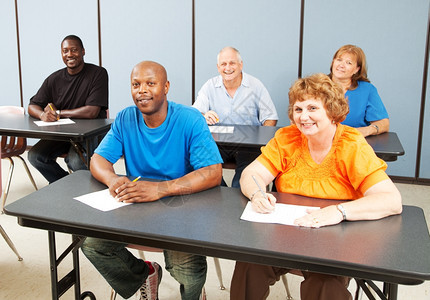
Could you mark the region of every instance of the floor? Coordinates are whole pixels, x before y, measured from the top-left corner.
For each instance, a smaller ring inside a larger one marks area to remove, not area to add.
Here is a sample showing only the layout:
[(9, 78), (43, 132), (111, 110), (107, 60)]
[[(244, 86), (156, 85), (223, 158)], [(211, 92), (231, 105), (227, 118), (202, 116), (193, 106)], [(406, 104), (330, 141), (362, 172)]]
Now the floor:
[[(48, 257), (48, 251), (47, 232), (40, 230), (22, 227), (17, 224), (16, 218), (2, 214), (0, 218), (0, 223), (13, 241), (20, 254), (24, 259), (20, 262), (1, 237), (0, 240), (0, 299), (50, 299), (50, 271)], [(234, 261), (220, 259), (225, 290), (220, 290), (212, 258), (208, 258), (208, 277), (206, 283), (207, 298), (211, 300), (229, 299), (229, 285), (234, 267)], [(96, 295), (97, 299), (110, 299), (110, 288), (107, 284), (85, 257), (80, 254), (81, 287), (82, 291), (90, 290)], [(403, 196), (404, 204), (420, 206), (425, 210), (426, 220), (430, 220), (430, 186), (426, 186), (403, 184), (396, 184)], [(32, 186), (20, 162), (16, 159), (14, 175), (7, 202), (10, 203), (34, 191)], [(413, 299), (418, 300), (430, 299), (430, 280), (418, 286), (399, 286), (399, 300)], [(178, 285), (174, 279), (170, 277), (168, 273), (164, 271), (160, 291), (160, 300), (180, 299)], [(299, 292), (300, 277), (293, 275), (287, 275), (292, 296), (296, 299), (300, 299)], [(283, 283), (278, 282), (271, 289), (269, 299), (287, 299)], [(66, 248), (71, 239), (69, 235), (57, 234), (57, 243), (59, 251)], [(39, 188), (46, 186), (47, 182), (36, 170), (29, 166)], [(162, 254), (145, 252), (146, 259), (159, 262), (163, 267), (164, 263)], [(2, 159), (2, 179), (4, 188), (9, 165), (9, 161)], [(67, 258), (60, 269), (60, 275), (65, 275), (72, 263)], [(116, 172), (124, 174), (123, 162), (119, 161), (115, 166)], [(74, 299), (73, 292), (69, 291), (63, 295), (60, 299)], [(228, 181), (232, 176), (232, 171), (226, 170), (224, 176)], [(355, 285), (352, 281), (350, 285), (350, 291), (355, 291)], [(362, 295), (362, 299), (368, 298)]]

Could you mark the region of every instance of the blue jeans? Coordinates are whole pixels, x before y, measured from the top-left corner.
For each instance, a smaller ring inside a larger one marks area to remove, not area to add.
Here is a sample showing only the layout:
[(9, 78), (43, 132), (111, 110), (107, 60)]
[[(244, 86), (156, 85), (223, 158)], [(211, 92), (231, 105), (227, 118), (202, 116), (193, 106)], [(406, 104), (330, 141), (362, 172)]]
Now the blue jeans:
[[(73, 171), (84, 169), (88, 169), (85, 164), (70, 142), (46, 140), (41, 140), (32, 147), (28, 153), (28, 159), (33, 166), (46, 178), (49, 183), (51, 183), (69, 174), (69, 173), (62, 168), (56, 161), (58, 157), (64, 154), (67, 154), (65, 161), (68, 167)], [(96, 145), (95, 141), (90, 141), (90, 154), (95, 148)], [(85, 152), (84, 156), (85, 160), (87, 155)]]
[[(84, 254), (96, 268), (115, 291), (124, 298), (128, 298), (134, 295), (147, 278), (149, 270), (149, 268), (143, 260), (137, 258), (126, 248), (127, 244), (120, 243), (101, 239), (87, 237), (81, 248)], [(205, 283), (207, 270), (206, 257), (179, 252), (165, 250), (164, 253), (166, 269), (180, 284), (181, 299), (186, 300), (198, 300), (203, 287)]]

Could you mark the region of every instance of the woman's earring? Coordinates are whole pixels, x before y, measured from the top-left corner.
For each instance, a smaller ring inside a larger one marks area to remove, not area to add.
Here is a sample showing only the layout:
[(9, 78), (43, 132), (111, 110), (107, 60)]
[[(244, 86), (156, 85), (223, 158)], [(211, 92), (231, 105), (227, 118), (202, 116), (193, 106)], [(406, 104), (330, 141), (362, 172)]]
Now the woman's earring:
[(332, 122), (334, 125), (336, 123), (333, 119)]

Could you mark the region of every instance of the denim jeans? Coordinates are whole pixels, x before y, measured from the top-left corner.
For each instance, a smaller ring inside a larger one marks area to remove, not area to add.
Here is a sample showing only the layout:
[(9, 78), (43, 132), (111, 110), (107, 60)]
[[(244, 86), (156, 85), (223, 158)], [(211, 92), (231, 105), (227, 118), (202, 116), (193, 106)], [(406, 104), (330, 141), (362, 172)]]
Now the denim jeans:
[[(51, 183), (69, 174), (69, 173), (62, 168), (56, 161), (58, 157), (64, 154), (67, 154), (65, 161), (69, 168), (73, 171), (84, 169), (88, 169), (85, 164), (70, 142), (46, 140), (41, 140), (32, 147), (28, 153), (28, 159), (33, 166), (46, 178), (49, 183)], [(90, 156), (97, 145), (96, 139), (90, 140)], [(86, 152), (84, 157), (86, 159)]]
[[(128, 298), (134, 295), (147, 278), (149, 270), (149, 268), (143, 260), (137, 258), (126, 248), (127, 244), (87, 237), (81, 248), (84, 254), (96, 268), (115, 291), (124, 298)], [(198, 300), (203, 287), (205, 283), (207, 270), (206, 257), (179, 252), (165, 250), (164, 253), (166, 269), (179, 283), (181, 296), (182, 300)]]

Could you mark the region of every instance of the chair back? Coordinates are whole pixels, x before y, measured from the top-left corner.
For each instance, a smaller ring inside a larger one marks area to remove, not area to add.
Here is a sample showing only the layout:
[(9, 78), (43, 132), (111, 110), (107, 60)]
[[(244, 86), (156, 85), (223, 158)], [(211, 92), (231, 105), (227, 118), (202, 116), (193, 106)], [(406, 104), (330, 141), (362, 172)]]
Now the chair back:
[(17, 106), (0, 106), (0, 114), (25, 114), (25, 109), (23, 107)]
[[(4, 158), (21, 155), (25, 152), (27, 145), (26, 138), (17, 137), (1, 136), (1, 157)], [(24, 108), (19, 106), (0, 106), (0, 114), (25, 114)]]

